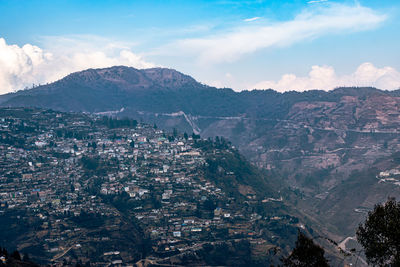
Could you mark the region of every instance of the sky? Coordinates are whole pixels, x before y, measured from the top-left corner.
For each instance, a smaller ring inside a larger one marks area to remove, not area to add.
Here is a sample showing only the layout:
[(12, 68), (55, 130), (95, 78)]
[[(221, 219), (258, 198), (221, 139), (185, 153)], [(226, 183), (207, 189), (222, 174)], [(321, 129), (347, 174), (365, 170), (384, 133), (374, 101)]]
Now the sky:
[(18, 90), (55, 81), (73, 72), (91, 68), (101, 68), (116, 65), (124, 65), (140, 68), (162, 67), (171, 68), (192, 76), (201, 83), (222, 88), (229, 87), (236, 91), (271, 88), (281, 92), (292, 90), (302, 91), (313, 89), (329, 90), (341, 86), (371, 86), (387, 90), (400, 89), (400, 0), (292, 0), (249, 0), (237, 1), (229, 0), (205, 1), (101, 0), (92, 1), (60, 0), (0, 0), (0, 94)]

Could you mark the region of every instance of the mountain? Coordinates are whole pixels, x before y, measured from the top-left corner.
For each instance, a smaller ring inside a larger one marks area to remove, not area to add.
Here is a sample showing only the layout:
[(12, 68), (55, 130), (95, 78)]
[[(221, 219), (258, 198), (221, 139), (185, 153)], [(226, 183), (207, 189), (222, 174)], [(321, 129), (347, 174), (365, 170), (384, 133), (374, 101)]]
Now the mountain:
[[(228, 139), (254, 164), (267, 170), (270, 174), (283, 180), (293, 190), (286, 197), (321, 224), (328, 225), (333, 234), (342, 237), (354, 234), (354, 226), (365, 217), (365, 213), (354, 211), (371, 209), (376, 202), (385, 200), (388, 195), (400, 196), (399, 186), (393, 182), (389, 187), (375, 177), (385, 169), (378, 163), (383, 160), (390, 161), (399, 148), (400, 110), (400, 91), (385, 91), (374, 88), (340, 88), (327, 92), (319, 90), (279, 93), (272, 90), (257, 90), (237, 92), (227, 88), (219, 89), (201, 84), (190, 77), (174, 70), (158, 68), (143, 70), (120, 66), (104, 69), (91, 69), (72, 74), (54, 83), (15, 93), (0, 96), (0, 105), (13, 107), (24, 106), (47, 108), (63, 111), (88, 112), (119, 117), (129, 117), (157, 124), (161, 128), (171, 129), (175, 128), (206, 137), (222, 136)], [(327, 218), (333, 218), (336, 211), (346, 211), (341, 214), (353, 222), (347, 224), (345, 219), (339, 222)], [(372, 197), (369, 190), (375, 190)], [(397, 165), (391, 169), (400, 169)]]
[(147, 100), (141, 98), (146, 98), (148, 93), (164, 93), (174, 91), (184, 87), (195, 87), (199, 84), (192, 78), (174, 70), (157, 68), (142, 70), (119, 66), (106, 69), (91, 69), (84, 71), (71, 74), (60, 80), (54, 83), (37, 87), (33, 89), (5, 95), (1, 97), (0, 102), (4, 101), (4, 105), (9, 106), (32, 106), (47, 107), (59, 110), (68, 111), (85, 111), (92, 112), (120, 108), (131, 102), (136, 103), (136, 100)]

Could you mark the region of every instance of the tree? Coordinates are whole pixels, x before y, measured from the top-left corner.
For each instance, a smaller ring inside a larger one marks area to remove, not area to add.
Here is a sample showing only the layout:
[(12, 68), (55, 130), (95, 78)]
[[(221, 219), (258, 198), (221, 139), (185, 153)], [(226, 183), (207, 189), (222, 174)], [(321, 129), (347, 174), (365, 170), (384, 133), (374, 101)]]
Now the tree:
[(303, 233), (299, 231), (298, 234), (298, 238), (296, 242), (295, 247), (289, 256), (285, 258), (282, 258), (283, 265), (289, 267), (320, 267), (329, 266), (328, 262), (324, 256), (324, 249), (313, 242), (313, 240), (309, 238)]
[(11, 254), (11, 257), (15, 259), (16, 260), (21, 260), (21, 258), (20, 254), (17, 250), (15, 251)]
[(192, 139), (195, 140), (200, 139), (200, 135), (196, 135), (195, 133), (192, 133)]
[(30, 259), (30, 255), (29, 257), (28, 253), (25, 253), (23, 257), (23, 261), (28, 262), (32, 261)]
[(360, 224), (356, 233), (358, 242), (363, 246), (368, 263), (371, 264), (381, 266), (400, 266), (400, 202), (396, 202), (395, 198), (389, 198), (385, 204), (379, 204), (375, 205), (374, 210), (368, 213), (367, 219), (364, 224)]

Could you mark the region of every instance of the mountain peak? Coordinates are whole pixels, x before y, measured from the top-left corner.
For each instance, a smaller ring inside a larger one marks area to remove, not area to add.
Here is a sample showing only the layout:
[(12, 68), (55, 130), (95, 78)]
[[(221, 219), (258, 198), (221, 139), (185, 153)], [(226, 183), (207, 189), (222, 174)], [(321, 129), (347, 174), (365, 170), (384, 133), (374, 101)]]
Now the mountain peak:
[(368, 96), (377, 94), (382, 95), (388, 93), (386, 92), (373, 87), (338, 87), (333, 90), (329, 91), (332, 93), (338, 95), (358, 96)]
[(173, 88), (179, 88), (188, 85), (192, 85), (198, 83), (191, 77), (173, 69), (163, 68), (137, 69), (132, 67), (122, 66), (115, 66), (107, 68), (90, 69), (70, 74), (64, 79), (71, 81), (89, 83), (104, 81), (105, 82), (111, 82), (117, 84), (126, 89), (133, 89), (154, 87)]
[(197, 83), (196, 80), (189, 76), (177, 71), (173, 69), (163, 68), (151, 68), (149, 69), (145, 69), (141, 70), (145, 75), (147, 77), (155, 83), (162, 86), (166, 86), (179, 87), (186, 84), (190, 84)]

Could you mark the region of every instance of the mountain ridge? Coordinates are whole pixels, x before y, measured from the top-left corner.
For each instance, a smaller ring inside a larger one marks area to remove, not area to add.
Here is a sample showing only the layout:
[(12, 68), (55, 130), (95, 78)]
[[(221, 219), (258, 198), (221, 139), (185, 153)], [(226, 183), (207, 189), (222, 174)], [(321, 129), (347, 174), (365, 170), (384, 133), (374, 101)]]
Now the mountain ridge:
[[(208, 86), (198, 82), (190, 76), (170, 68), (159, 68), (137, 69), (132, 67), (122, 66), (114, 66), (106, 68), (89, 69), (72, 73), (59, 80), (49, 84), (37, 86), (33, 88), (0, 95), (0, 104), (6, 105), (9, 100), (19, 96), (43, 94), (65, 89), (65, 86), (72, 87), (83, 84), (87, 85), (90, 83), (88, 87), (95, 90), (104, 89), (109, 89), (110, 84), (99, 84), (99, 80), (106, 82), (114, 83), (117, 88), (128, 91), (133, 89), (140, 90), (151, 88), (152, 89), (183, 89), (184, 87), (200, 89), (200, 88), (207, 89), (216, 90), (227, 93), (227, 92), (246, 96), (250, 94), (268, 96), (290, 96), (323, 97), (329, 94), (334, 95), (341, 95), (345, 94), (355, 96), (364, 96), (372, 94), (385, 94), (395, 96), (400, 95), (400, 89), (393, 91), (382, 90), (371, 87), (340, 87), (327, 91), (316, 89), (299, 92), (295, 91), (279, 92), (272, 89), (261, 89), (245, 90), (237, 92), (230, 88), (219, 88)], [(11, 101), (8, 105), (15, 105), (19, 101)]]

